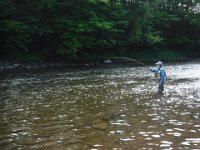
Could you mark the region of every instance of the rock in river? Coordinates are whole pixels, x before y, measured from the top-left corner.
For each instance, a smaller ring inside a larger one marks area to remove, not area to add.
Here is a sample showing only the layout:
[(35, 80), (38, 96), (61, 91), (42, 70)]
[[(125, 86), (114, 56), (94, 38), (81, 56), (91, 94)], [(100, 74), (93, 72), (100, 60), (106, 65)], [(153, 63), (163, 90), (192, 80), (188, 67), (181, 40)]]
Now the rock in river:
[(102, 120), (98, 120), (94, 122), (93, 122), (92, 126), (94, 129), (105, 130), (108, 128), (108, 123)]

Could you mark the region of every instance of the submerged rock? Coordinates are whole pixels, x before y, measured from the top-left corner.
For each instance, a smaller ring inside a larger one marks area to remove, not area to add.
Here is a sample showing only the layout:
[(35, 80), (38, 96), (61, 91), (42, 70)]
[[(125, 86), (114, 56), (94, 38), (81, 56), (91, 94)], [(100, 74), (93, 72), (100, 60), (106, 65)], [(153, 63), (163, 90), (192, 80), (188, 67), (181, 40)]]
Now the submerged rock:
[(110, 60), (105, 60), (104, 63), (107, 64), (111, 64), (113, 62)]
[(19, 67), (19, 64), (13, 64), (14, 67), (17, 68)]
[(89, 64), (84, 64), (84, 66), (89, 67), (91, 65)]
[(108, 128), (108, 123), (102, 120), (99, 120), (95, 121), (92, 125), (92, 126), (94, 129), (105, 130)]

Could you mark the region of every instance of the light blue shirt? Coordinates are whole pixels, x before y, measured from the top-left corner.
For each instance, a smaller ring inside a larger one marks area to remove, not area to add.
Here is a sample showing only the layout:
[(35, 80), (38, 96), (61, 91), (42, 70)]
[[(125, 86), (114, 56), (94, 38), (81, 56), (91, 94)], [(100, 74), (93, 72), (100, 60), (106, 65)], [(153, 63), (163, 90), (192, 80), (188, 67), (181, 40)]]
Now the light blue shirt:
[(158, 74), (159, 72), (160, 76), (160, 79), (159, 84), (164, 84), (166, 76), (166, 75), (165, 71), (163, 67), (159, 68), (150, 69), (150, 71), (156, 73), (154, 74)]

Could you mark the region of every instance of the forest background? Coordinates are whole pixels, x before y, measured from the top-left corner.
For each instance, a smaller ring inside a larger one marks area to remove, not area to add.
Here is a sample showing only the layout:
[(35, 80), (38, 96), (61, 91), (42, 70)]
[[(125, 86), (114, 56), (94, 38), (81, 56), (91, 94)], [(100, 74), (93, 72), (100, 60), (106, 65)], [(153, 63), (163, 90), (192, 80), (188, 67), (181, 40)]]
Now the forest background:
[(55, 61), (66, 62), (90, 62), (101, 61), (111, 57), (122, 56), (141, 60), (158, 59), (196, 58), (200, 56), (200, 0), (0, 0), (0, 61), (7, 61), (30, 62), (51, 62)]

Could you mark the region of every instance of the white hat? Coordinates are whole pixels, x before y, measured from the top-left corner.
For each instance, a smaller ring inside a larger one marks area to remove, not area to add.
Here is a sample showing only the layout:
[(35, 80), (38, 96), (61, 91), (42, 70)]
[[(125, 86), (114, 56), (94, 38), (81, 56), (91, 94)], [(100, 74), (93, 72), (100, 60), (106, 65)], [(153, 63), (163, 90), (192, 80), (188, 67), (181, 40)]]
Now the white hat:
[(160, 61), (159, 60), (158, 62), (154, 64), (158, 65), (162, 65), (164, 64)]

